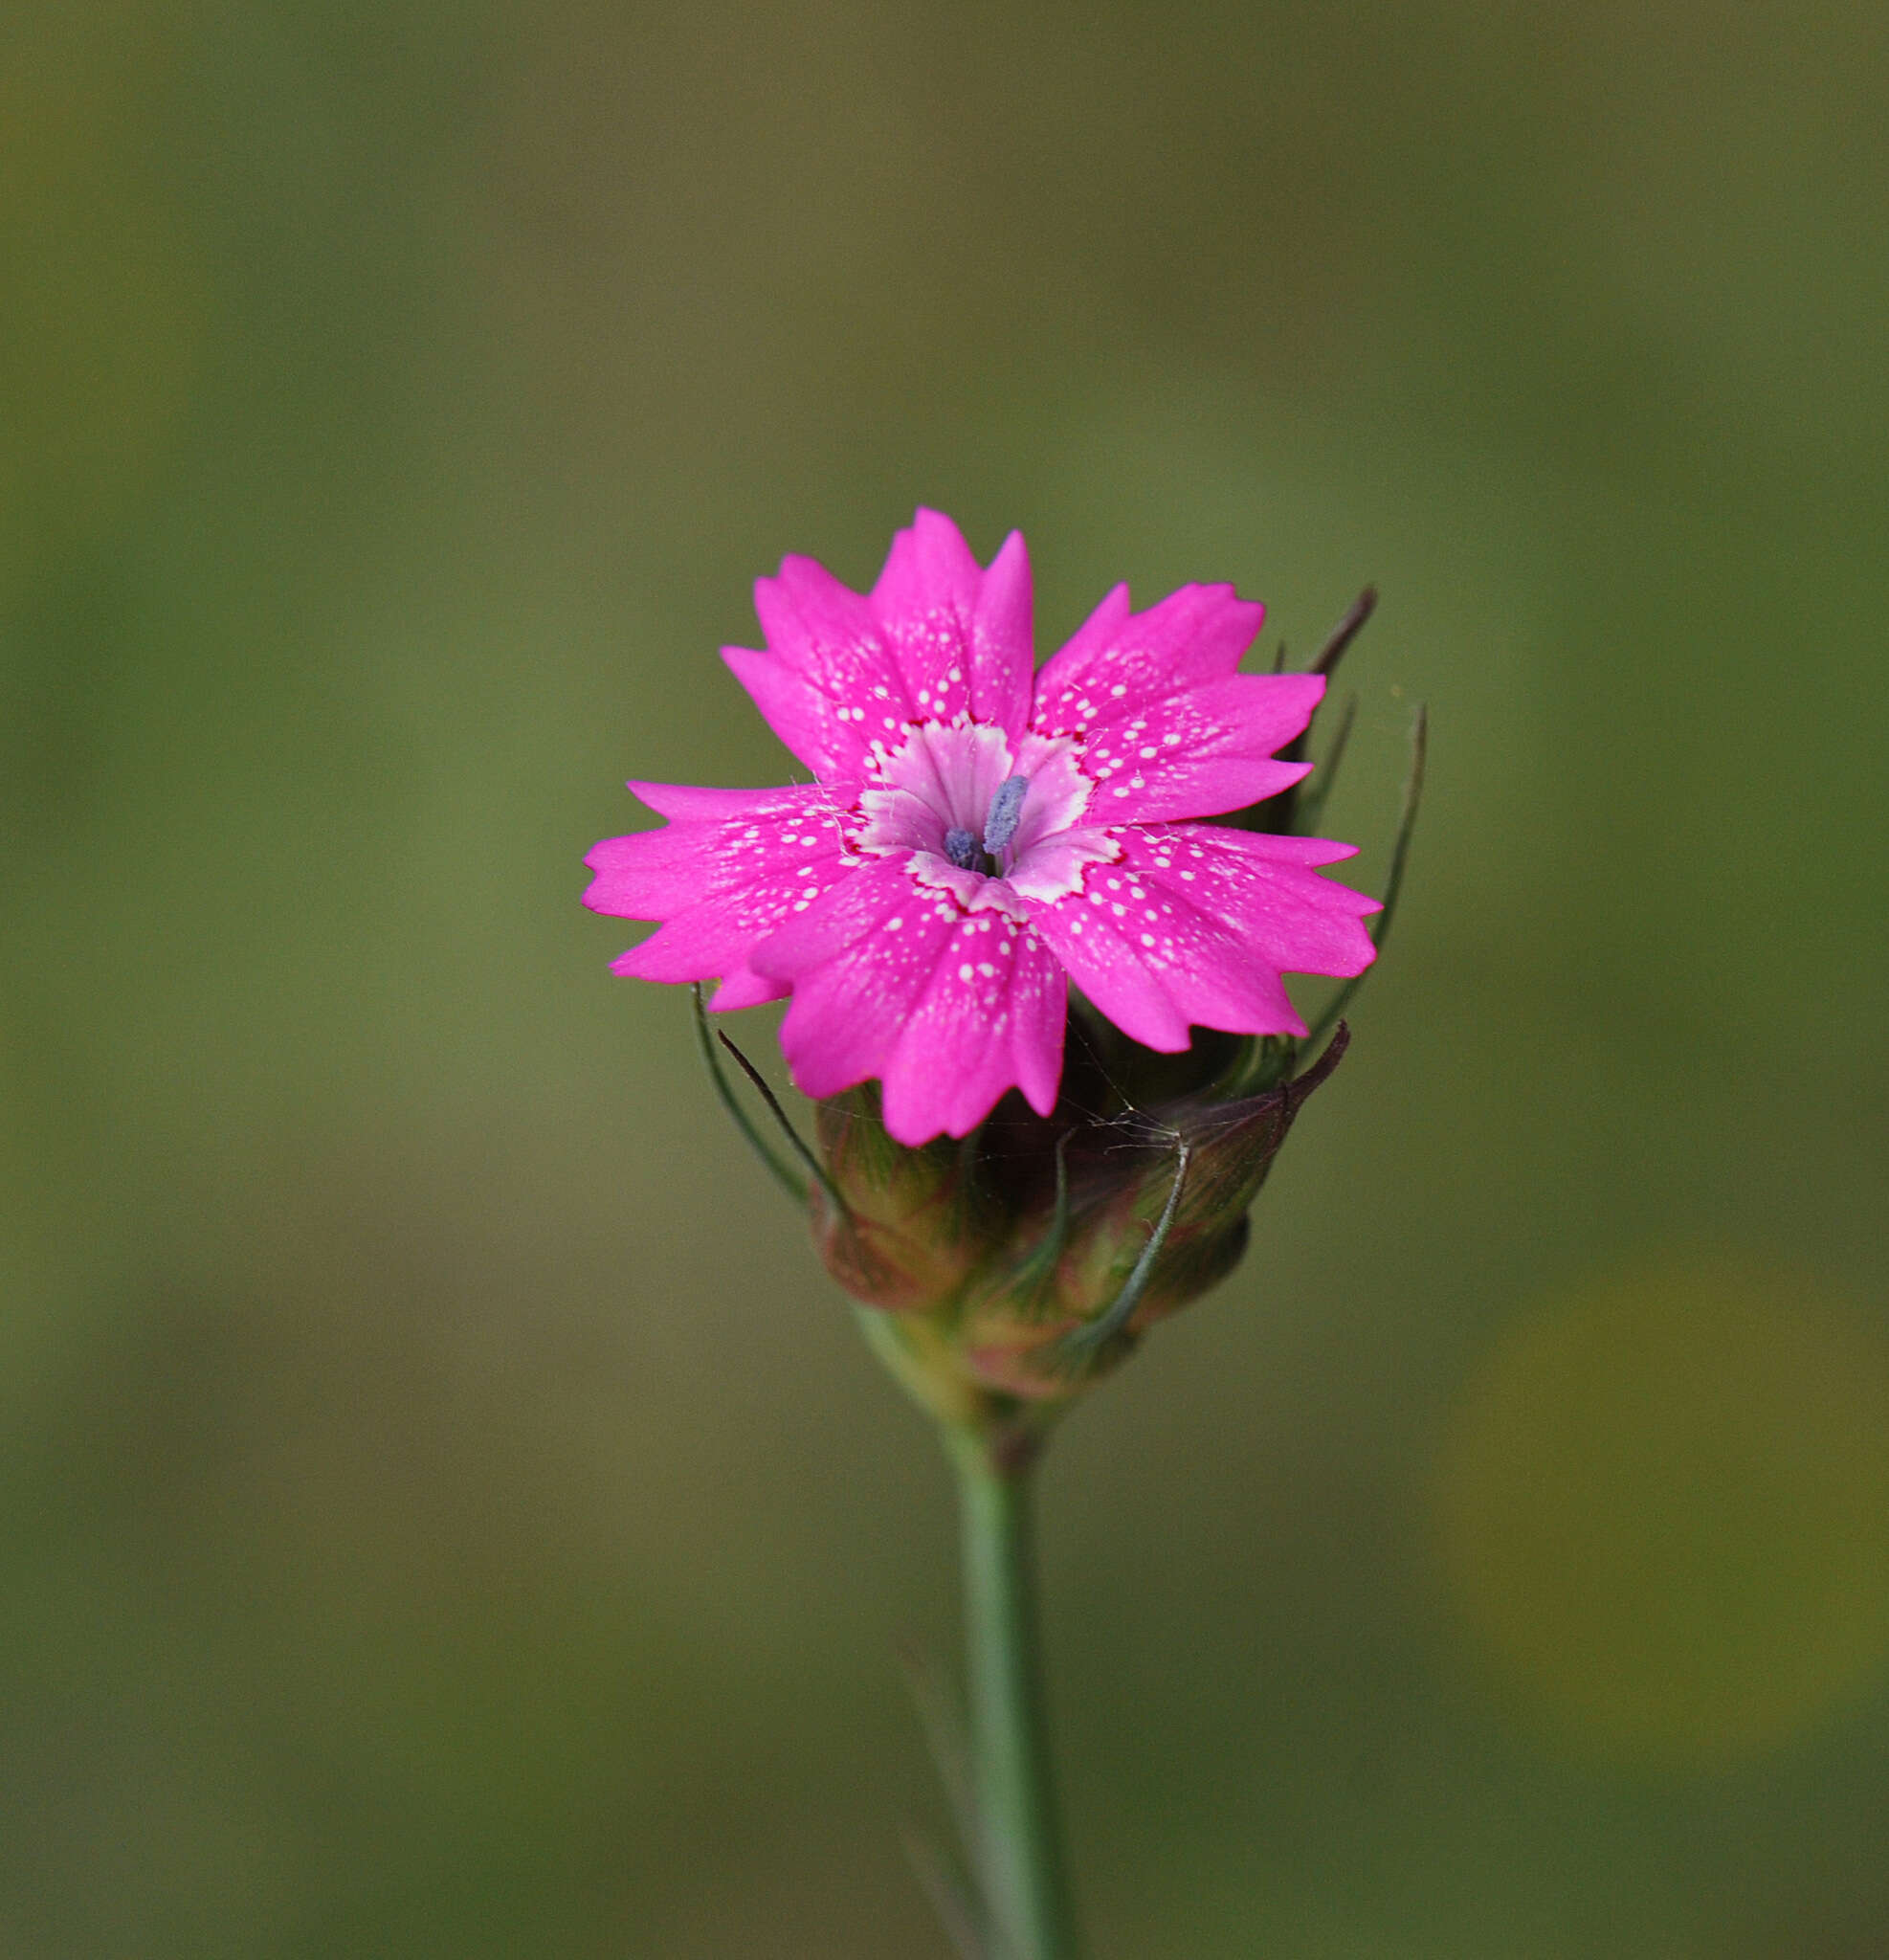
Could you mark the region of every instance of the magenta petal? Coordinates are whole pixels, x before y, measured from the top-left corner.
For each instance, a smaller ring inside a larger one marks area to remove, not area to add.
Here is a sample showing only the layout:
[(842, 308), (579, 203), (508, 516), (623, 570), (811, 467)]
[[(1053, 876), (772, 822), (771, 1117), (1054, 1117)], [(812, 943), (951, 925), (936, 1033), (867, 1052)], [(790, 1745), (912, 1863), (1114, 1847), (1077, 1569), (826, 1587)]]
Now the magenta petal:
[(745, 967), (722, 978), (708, 1005), (708, 1011), (717, 1013), (727, 1013), (782, 998), (788, 991), (786, 984), (759, 975), (750, 968)]
[(885, 859), (859, 868), (832, 893), (754, 949), (755, 966), (765, 976), (791, 987), (794, 995), (780, 1038), (801, 1091), (818, 1099), (878, 1075), (943, 949), (956, 908), (915, 886), (906, 860)]
[(1184, 587), (1144, 613), (1130, 613), (1126, 587), (1117, 587), (1036, 677), (1036, 727), (1050, 733), (1087, 726), (1091, 715), (1078, 711), (1083, 700), (1101, 709), (1119, 685), (1128, 694), (1153, 700), (1231, 677), (1264, 619), (1263, 606), (1238, 600), (1231, 585)]
[(962, 1137), (983, 1120), (1008, 1089), (1017, 1085), (1040, 1115), (1051, 1113), (1059, 1084), (1067, 991), (1066, 974), (1033, 932), (996, 913), (967, 915), (947, 941), (922, 999), (911, 1014), (882, 1073), (884, 1121), (894, 1139), (913, 1146), (942, 1132)]
[(1010, 1087), (1018, 1086), (1041, 1113), (1053, 1107), (1059, 1078), (1066, 982), (1039, 942), (1000, 911), (964, 912), (947, 891), (920, 884), (910, 860), (887, 860), (861, 870), (754, 950), (753, 964), (763, 975), (792, 987), (792, 999), (780, 1037), (796, 1083), (809, 1097), (826, 1097), (875, 1077), (882, 1081), (886, 1126), (900, 1142), (916, 1146), (944, 1131), (960, 1136), (975, 1125)]
[(756, 820), (750, 813), (768, 808), (783, 799), (805, 795), (807, 791), (776, 787), (763, 791), (663, 784), (633, 779), (625, 786), (645, 805), (666, 818), (697, 822), (728, 820), (738, 816), (745, 823)]
[(1319, 840), (1281, 839), (1197, 825), (1122, 828), (1111, 833), (1123, 853), (1119, 863), (1089, 866), (1080, 892), (1032, 912), (1040, 934), (1100, 1011), (1144, 1045), (1171, 1052), (1187, 1045), (1189, 1024), (1248, 1034), (1305, 1034), (1279, 979), (1286, 970), (1349, 976), (1368, 966), (1376, 951), (1361, 922), (1378, 902), (1316, 875), (1311, 865), (1349, 853)]
[(659, 930), (611, 964), (618, 973), (658, 981), (723, 980), (732, 993), (719, 1008), (778, 997), (784, 988), (748, 970), (748, 955), (755, 943), (845, 878), (849, 862), (833, 799), (817, 786), (763, 791), (708, 791), (671, 786), (636, 785), (650, 806), (673, 813), (667, 827), (601, 841), (586, 859), (595, 875), (583, 902), (593, 910), (617, 916), (663, 921)]
[(849, 588), (811, 558), (790, 556), (783, 560), (778, 576), (755, 582), (755, 605), (769, 651), (820, 691), (841, 703), (869, 694), (876, 684), (897, 690), (900, 679), (895, 656), (883, 639), (870, 600)]
[(1012, 532), (988, 572), (981, 568), (956, 525), (941, 513), (920, 508), (911, 527), (898, 533), (870, 602), (887, 643), (896, 650), (906, 695), (922, 717), (947, 722), (964, 712), (1018, 735), (1026, 724), (1033, 658), (1031, 575), (1022, 536)]
[(1179, 1052), (1189, 1046), (1191, 1014), (1176, 1004), (1171, 992), (1137, 947), (1131, 935), (1090, 911), (1078, 893), (1050, 905), (1032, 905), (1032, 924), (1071, 978), (1105, 1017), (1145, 1047), (1163, 1052)]
[(897, 532), (884, 567), (869, 596), (876, 615), (882, 620), (922, 619), (931, 612), (956, 612), (967, 620), (975, 609), (983, 572), (956, 523), (944, 514), (921, 506), (911, 525)]
[(838, 704), (824, 696), (771, 653), (724, 646), (722, 657), (755, 703), (770, 729), (801, 763), (820, 776), (859, 773), (861, 747), (835, 711)]
[[(1324, 690), (1324, 680), (1315, 674), (1271, 676), (1237, 676), (1177, 691), (1143, 692), (1137, 679), (1091, 684), (1073, 698), (1057, 695), (1088, 731), (1083, 768), (1099, 782), (1092, 809), (1100, 821), (1154, 821), (1219, 813), (1257, 803), (1306, 775), (1309, 766), (1274, 761), (1275, 752), (1304, 729)], [(1056, 714), (1039, 705), (1038, 724), (1056, 720)]]
[(1033, 580), (1027, 547), (1020, 532), (1011, 532), (984, 576), (973, 625), (970, 712), (977, 718), (996, 724), (1014, 737), (1026, 729), (1031, 705), (1034, 665)]
[(1194, 824), (1132, 828), (1124, 841), (1125, 860), (1145, 881), (1236, 931), (1278, 970), (1351, 978), (1374, 961), (1377, 950), (1362, 921), (1382, 908), (1379, 900), (1317, 874), (1314, 868), (1356, 856), (1355, 847), (1319, 838), (1298, 838)]
[(1032, 726), (1044, 736), (1072, 735), (1084, 741), (1083, 768), (1097, 782), (1090, 822), (1157, 821), (1213, 814), (1253, 805), (1281, 791), (1307, 772), (1305, 766), (1273, 759), (1307, 724), (1326, 684), (1319, 675), (1237, 676), (1233, 670), (1262, 619), (1262, 608), (1237, 600), (1230, 587), (1190, 587), (1141, 615), (1129, 613), (1125, 590), (1118, 588), (1037, 677)]
[(1145, 764), (1137, 775), (1109, 778), (1098, 787), (1089, 815), (1095, 822), (1159, 821), (1181, 817), (1221, 814), (1252, 806), (1280, 792), (1311, 772), (1309, 764), (1286, 764), (1264, 758), (1192, 757), (1169, 765)]
[(723, 657), (778, 736), (802, 762), (824, 777), (860, 775), (873, 740), (888, 735), (918, 712), (905, 688), (896, 653), (888, 643), (868, 602), (810, 559), (789, 557), (776, 579), (756, 582), (756, 609), (768, 643), (765, 652), (724, 647)]
[(887, 858), (866, 860), (826, 897), (786, 921), (756, 948), (757, 969), (790, 982), (843, 951), (880, 926), (889, 915), (928, 902), (915, 893), (906, 858)]

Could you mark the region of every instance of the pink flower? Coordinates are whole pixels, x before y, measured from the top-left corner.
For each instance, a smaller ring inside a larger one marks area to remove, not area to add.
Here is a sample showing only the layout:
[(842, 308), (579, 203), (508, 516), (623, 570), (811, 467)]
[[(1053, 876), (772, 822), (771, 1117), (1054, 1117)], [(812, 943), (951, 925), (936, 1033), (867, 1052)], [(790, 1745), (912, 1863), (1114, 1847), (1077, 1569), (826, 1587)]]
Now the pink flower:
[(1264, 612), (1224, 586), (1188, 586), (1139, 615), (1118, 586), (1049, 663), (1033, 672), (1031, 579), (1024, 540), (1013, 532), (986, 570), (947, 517), (921, 509), (868, 595), (856, 594), (810, 559), (791, 557), (755, 590), (767, 651), (723, 650), (726, 661), (813, 782), (767, 791), (630, 784), (668, 826), (598, 843), (585, 902), (598, 912), (664, 923), (613, 965), (613, 971), (665, 983), (715, 979), (717, 1012), (792, 995), (780, 1038), (798, 1088), (816, 1099), (878, 1078), (887, 1130), (905, 1145), (970, 1131), (1012, 1085), (1046, 1117), (1058, 1095), (1069, 981), (1137, 1043), (1169, 1053), (1189, 1046), (1190, 1024), (1251, 1035), (1306, 1033), (1279, 979), (1284, 970), (1350, 977), (1375, 955), (1362, 921), (1378, 903), (1314, 872), (1355, 853), (1344, 843), (1247, 832), (1190, 820), (1253, 806), (1300, 779), (1309, 766), (1273, 759), (1307, 724), (1325, 685), (1319, 675), (1236, 675)]

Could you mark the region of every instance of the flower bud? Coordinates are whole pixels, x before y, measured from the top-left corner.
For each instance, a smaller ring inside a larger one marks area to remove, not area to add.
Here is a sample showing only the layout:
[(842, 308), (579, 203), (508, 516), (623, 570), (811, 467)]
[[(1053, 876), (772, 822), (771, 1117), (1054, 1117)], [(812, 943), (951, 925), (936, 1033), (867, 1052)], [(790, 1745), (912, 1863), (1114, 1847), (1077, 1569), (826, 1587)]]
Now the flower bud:
[(1011, 1097), (970, 1137), (906, 1149), (884, 1132), (871, 1089), (854, 1091), (820, 1105), (817, 1137), (834, 1193), (813, 1196), (814, 1237), (833, 1276), (856, 1300), (882, 1312), (867, 1316), (876, 1344), (913, 1392), (940, 1413), (1031, 1406), (1050, 1414), (1124, 1359), (1146, 1327), (1208, 1290), (1235, 1267), (1248, 1242), (1248, 1213), (1301, 1105), (1337, 1066), (1349, 1037), (1342, 1024), (1312, 1070), (1290, 1079), (1294, 1043), (1240, 1042), (1215, 1082), (1164, 1103), (1105, 1114), (1068, 1098), (1045, 1120)]

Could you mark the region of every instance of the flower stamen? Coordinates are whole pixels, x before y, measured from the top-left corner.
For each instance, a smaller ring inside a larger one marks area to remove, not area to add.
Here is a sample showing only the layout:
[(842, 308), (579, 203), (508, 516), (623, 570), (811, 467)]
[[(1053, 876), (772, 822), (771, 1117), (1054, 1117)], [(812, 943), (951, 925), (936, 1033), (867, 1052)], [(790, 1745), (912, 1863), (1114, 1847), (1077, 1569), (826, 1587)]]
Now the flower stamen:
[(993, 796), (985, 827), (984, 848), (993, 858), (999, 857), (1014, 836), (1020, 824), (1023, 806), (1030, 785), (1028, 776), (1013, 773), (1000, 785)]
[(952, 827), (946, 831), (944, 840), (944, 854), (951, 864), (960, 870), (980, 870), (982, 854), (973, 832), (962, 827)]

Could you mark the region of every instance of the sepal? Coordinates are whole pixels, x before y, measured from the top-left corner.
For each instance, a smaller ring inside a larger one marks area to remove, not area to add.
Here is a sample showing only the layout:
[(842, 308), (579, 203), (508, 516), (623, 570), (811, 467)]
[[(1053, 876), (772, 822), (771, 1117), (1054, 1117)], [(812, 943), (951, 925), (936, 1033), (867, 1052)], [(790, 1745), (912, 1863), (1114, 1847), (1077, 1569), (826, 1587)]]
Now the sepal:
[(982, 1188), (974, 1140), (941, 1137), (916, 1149), (896, 1143), (883, 1126), (878, 1084), (868, 1083), (818, 1104), (814, 1132), (828, 1178), (809, 1193), (814, 1243), (833, 1277), (853, 1298), (867, 1305), (900, 1314), (947, 1310), (1006, 1230), (1001, 1194)]
[(907, 1149), (886, 1135), (871, 1085), (821, 1103), (815, 1131), (827, 1177), (810, 1192), (815, 1242), (834, 1279), (876, 1318), (890, 1321), (878, 1346), (908, 1388), (925, 1406), (1000, 1419), (1055, 1413), (1127, 1357), (1148, 1326), (1208, 1291), (1237, 1265), (1248, 1240), (1248, 1214), (1302, 1104), (1337, 1067), (1349, 1038), (1343, 1025), (1311, 1070), (1290, 1077), (1290, 1045), (1248, 1043), (1222, 1060), (1222, 1080), (1266, 1081), (1268, 1086), (1230, 1099), (1207, 1089), (1153, 1106), (1098, 1114), (1066, 1100), (1049, 1119), (1038, 1118), (1012, 1097), (971, 1137)]
[(1038, 1247), (1009, 1268), (982, 1274), (968, 1291), (961, 1312), (961, 1346), (967, 1372), (992, 1392), (1038, 1402), (1063, 1401), (1125, 1360), (1145, 1329), (1211, 1289), (1236, 1267), (1249, 1241), (1249, 1213), (1301, 1106), (1337, 1067), (1349, 1041), (1343, 1025), (1312, 1070), (1260, 1093), (1226, 1102), (1196, 1097), (1077, 1133), (1069, 1224), (1052, 1269), (1044, 1275)]

